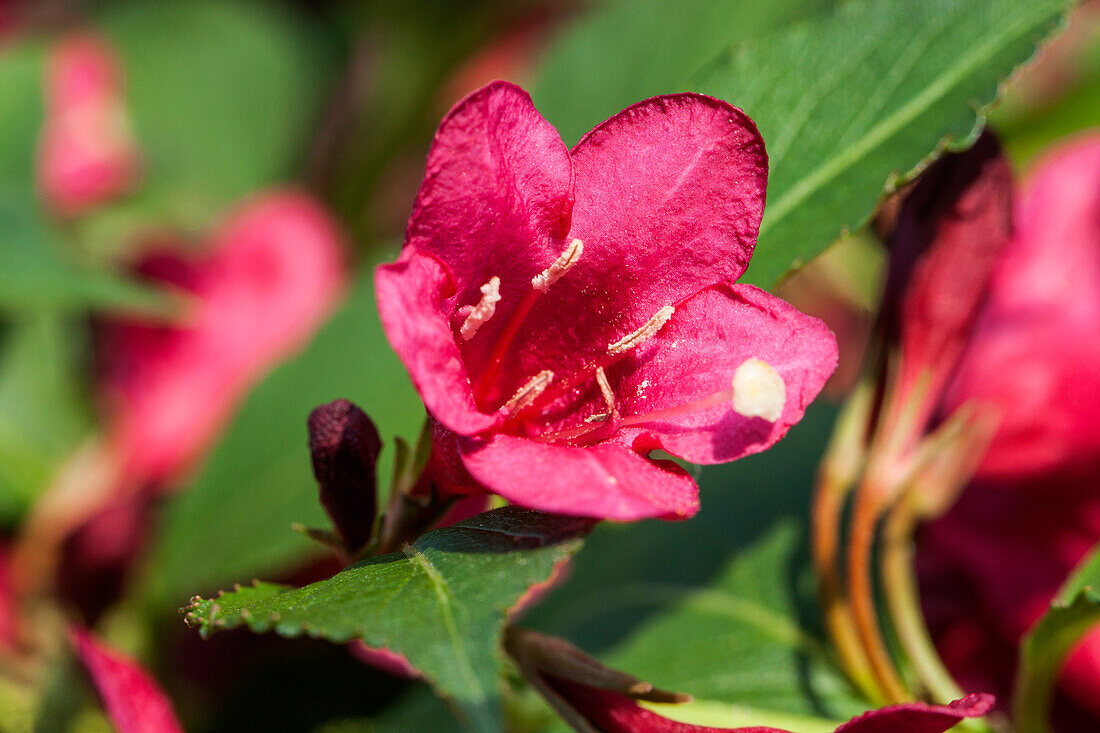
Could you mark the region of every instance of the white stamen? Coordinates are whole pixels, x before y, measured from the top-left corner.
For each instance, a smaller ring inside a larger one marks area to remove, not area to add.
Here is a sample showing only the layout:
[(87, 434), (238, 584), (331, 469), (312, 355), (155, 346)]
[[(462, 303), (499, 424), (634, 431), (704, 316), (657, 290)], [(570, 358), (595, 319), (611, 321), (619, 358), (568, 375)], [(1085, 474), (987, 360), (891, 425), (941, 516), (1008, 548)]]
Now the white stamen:
[(500, 278), (494, 275), (488, 282), (480, 287), (482, 296), (478, 304), (471, 308), (460, 330), (460, 335), (464, 341), (468, 341), (474, 337), (480, 327), (494, 315), (497, 303), (502, 299), (499, 292)]
[(567, 247), (552, 265), (532, 279), (532, 286), (541, 292), (545, 292), (576, 263), (583, 251), (583, 242), (579, 239), (573, 239)]
[(777, 421), (782, 414), (786, 401), (786, 393), (784, 380), (772, 366), (764, 360), (755, 357), (746, 360), (736, 369), (732, 381), (733, 397), (732, 401), (735, 412), (747, 417), (759, 417), (772, 422)]
[(640, 328), (634, 332), (613, 343), (608, 345), (608, 355), (616, 355), (635, 348), (657, 334), (674, 314), (674, 307), (669, 305), (663, 307)]
[(504, 410), (510, 414), (514, 414), (528, 406), (544, 392), (554, 379), (554, 373), (549, 370), (543, 370), (533, 377), (512, 396), (504, 406)]
[(603, 422), (610, 418), (615, 413), (616, 409), (615, 397), (603, 368), (599, 366), (596, 370), (595, 377), (607, 407), (607, 412), (595, 414), (585, 419), (586, 423), (597, 422)]

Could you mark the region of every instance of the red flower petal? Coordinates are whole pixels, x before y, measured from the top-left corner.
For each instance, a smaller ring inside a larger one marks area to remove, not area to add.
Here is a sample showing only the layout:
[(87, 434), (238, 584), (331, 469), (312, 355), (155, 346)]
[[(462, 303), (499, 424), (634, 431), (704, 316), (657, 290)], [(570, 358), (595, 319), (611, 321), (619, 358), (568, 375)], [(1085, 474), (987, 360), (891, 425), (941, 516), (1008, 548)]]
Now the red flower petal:
[(630, 107), (589, 132), (573, 150), (576, 200), (569, 237), (583, 240), (585, 250), (573, 269), (537, 303), (516, 341), (522, 344), (518, 361), (564, 374), (600, 354), (607, 345), (643, 324), (659, 310), (718, 282), (731, 282), (741, 275), (751, 257), (764, 206), (768, 162), (762, 141), (753, 123), (741, 112), (725, 102), (694, 93), (653, 98)]
[(485, 441), (470, 441), (464, 448), (463, 462), (473, 476), (494, 492), (519, 505), (547, 512), (627, 521), (651, 517), (686, 518), (698, 511), (698, 492), (694, 481), (677, 465), (669, 461), (652, 461), (624, 446), (609, 442), (583, 447), (550, 444), (498, 433)]
[(445, 310), (449, 315), (460, 306), (478, 303), (479, 288), (495, 276), (500, 278), (502, 298), (496, 316), (485, 325), (479, 337), (461, 346), (471, 373), (480, 373), (509, 314), (531, 288), (531, 278), (554, 262), (563, 250), (572, 206), (572, 166), (568, 151), (555, 129), (536, 111), (527, 92), (512, 84), (497, 80), (459, 101), (439, 125), (406, 235), (406, 245), (438, 256), (454, 274), (456, 291)]
[(407, 369), (430, 414), (453, 431), (465, 435), (472, 435), (485, 431), (496, 424), (496, 417), (479, 412), (454, 333), (442, 310), (442, 301), (453, 293), (454, 281), (446, 267), (431, 255), (422, 254), (414, 248), (406, 248), (397, 262), (378, 267), (374, 276), (380, 319), (390, 342)]
[(183, 729), (176, 717), (170, 701), (160, 689), (155, 679), (135, 661), (105, 646), (84, 629), (73, 628), (71, 634), (74, 650), (88, 671), (101, 697), (111, 720), (121, 733), (183, 733)]
[(785, 387), (785, 401), (780, 418), (774, 421), (737, 414), (731, 401), (708, 408), (623, 429), (619, 436), (639, 449), (661, 448), (691, 462), (707, 464), (727, 462), (770, 447), (801, 419), (809, 403), (815, 398), (837, 365), (837, 340), (821, 320), (805, 315), (782, 300), (752, 286), (719, 286), (707, 289), (678, 306), (670, 322), (637, 357), (637, 362), (615, 370), (610, 376), (613, 382), (622, 373), (616, 391), (621, 401), (619, 408), (624, 418), (685, 405), (730, 388), (736, 370), (749, 359), (762, 359), (782, 377)]
[(982, 319), (947, 401), (948, 410), (973, 398), (996, 407), (1000, 415), (1000, 426), (981, 468), (980, 475), (1006, 477), (1039, 475), (1073, 463), (1089, 465), (1100, 450), (1100, 322), (1100, 136), (1091, 136), (1063, 149), (1040, 165), (1026, 188), (1016, 217), (1017, 233), (1005, 249)]

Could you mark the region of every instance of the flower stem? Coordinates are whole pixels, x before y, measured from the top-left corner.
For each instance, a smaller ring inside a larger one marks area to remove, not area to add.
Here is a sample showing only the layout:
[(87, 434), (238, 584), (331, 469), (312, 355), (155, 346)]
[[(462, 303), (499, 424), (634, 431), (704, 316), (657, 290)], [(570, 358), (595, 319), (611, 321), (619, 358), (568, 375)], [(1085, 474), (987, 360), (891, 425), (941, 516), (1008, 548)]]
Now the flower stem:
[(857, 690), (872, 703), (881, 705), (887, 700), (876, 682), (869, 660), (861, 645), (839, 567), (839, 553), (843, 507), (862, 469), (865, 451), (865, 434), (872, 404), (873, 393), (869, 384), (863, 383), (855, 391), (839, 417), (831, 442), (822, 460), (813, 494), (811, 549), (814, 569), (819, 585), (819, 598), (826, 629), (837, 651), (841, 667)]
[(882, 705), (887, 699), (876, 683), (870, 662), (861, 645), (849, 602), (844, 594), (837, 565), (841, 515), (845, 497), (850, 491), (850, 485), (842, 485), (822, 476), (815, 490), (813, 504), (812, 549), (815, 573), (819, 583), (819, 598), (826, 628), (837, 651), (841, 666), (853, 684), (863, 696), (876, 705)]
[(912, 700), (898, 673), (882, 636), (874, 600), (874, 589), (871, 570), (871, 558), (875, 532), (879, 519), (885, 507), (882, 499), (883, 493), (879, 485), (865, 477), (856, 495), (849, 542), (848, 565), (848, 582), (854, 620), (859, 638), (867, 654), (876, 679), (889, 702), (898, 703)]
[(895, 632), (919, 679), (936, 703), (946, 704), (965, 695), (942, 662), (934, 646), (920, 607), (918, 586), (914, 571), (913, 535), (918, 519), (911, 502), (904, 496), (890, 511), (884, 526), (881, 571), (887, 604)]

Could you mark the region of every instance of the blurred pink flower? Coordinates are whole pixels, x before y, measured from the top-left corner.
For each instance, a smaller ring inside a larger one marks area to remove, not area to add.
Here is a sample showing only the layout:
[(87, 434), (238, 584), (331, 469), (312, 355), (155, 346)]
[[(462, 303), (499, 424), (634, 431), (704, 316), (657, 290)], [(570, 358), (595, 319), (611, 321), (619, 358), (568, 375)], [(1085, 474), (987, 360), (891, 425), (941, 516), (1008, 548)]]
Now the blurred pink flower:
[[(97, 346), (101, 369), (100, 395), (107, 409), (104, 447), (92, 451), (88, 463), (77, 462), (58, 488), (69, 482), (79, 488), (82, 501), (76, 509), (64, 489), (53, 502), (40, 502), (37, 525), (49, 540), (33, 534), (24, 542), (33, 557), (37, 543), (59, 541), (65, 544), (58, 560), (58, 592), (91, 622), (117, 597), (128, 571), (146, 541), (155, 493), (174, 487), (213, 441), (248, 391), (267, 371), (306, 343), (335, 307), (345, 282), (341, 237), (329, 214), (307, 195), (286, 190), (266, 192), (238, 205), (216, 229), (203, 249), (189, 256), (179, 249), (148, 255), (140, 269), (150, 278), (177, 288), (188, 296), (182, 322), (170, 325), (139, 321), (112, 321), (101, 324)], [(44, 572), (31, 565), (22, 568), (23, 585)]]
[(724, 102), (692, 93), (660, 97), (637, 104), (596, 127), (570, 152), (519, 87), (496, 81), (459, 102), (439, 126), (399, 261), (379, 268), (376, 281), (380, 315), (389, 339), (411, 374), (433, 421), (433, 478), (443, 489), (461, 493), (494, 492), (521, 506), (555, 512), (627, 520), (651, 517), (684, 518), (698, 511), (697, 486), (679, 465), (647, 457), (656, 448), (696, 463), (722, 463), (768, 448), (798, 420), (836, 366), (836, 342), (826, 326), (756, 287), (732, 284), (749, 264), (763, 210), (767, 163), (762, 141), (750, 119)]
[(89, 675), (102, 700), (111, 721), (120, 733), (183, 733), (183, 728), (176, 717), (171, 702), (160, 688), (155, 679), (134, 660), (108, 647), (82, 628), (73, 627), (70, 634), (73, 648)]
[[(946, 394), (945, 415), (970, 399), (994, 409), (1000, 426), (977, 474), (953, 510), (924, 529), (918, 551), (925, 604), (938, 645), (948, 665), (967, 689), (989, 689), (1008, 699), (1018, 641), (1041, 614), (1068, 573), (1100, 537), (1100, 363), (1100, 136), (1094, 135), (1062, 147), (1038, 166), (1023, 190), (1015, 215), (1015, 232), (1007, 244), (993, 274), (989, 296), (968, 349)], [(1062, 690), (1100, 716), (1100, 632), (1094, 632), (1072, 657), (1062, 680)]]
[(57, 215), (67, 217), (79, 215), (128, 191), (137, 180), (140, 155), (130, 127), (123, 96), (123, 71), (114, 50), (105, 39), (86, 30), (65, 36), (52, 45), (48, 54), (45, 84), (45, 117), (40, 138), (37, 166), (40, 192), (48, 208)]
[(169, 326), (137, 322), (114, 322), (105, 326), (101, 343), (103, 360), (102, 389), (112, 410), (109, 432), (127, 483), (158, 484), (171, 480), (205, 449), (251, 385), (274, 365), (304, 344), (329, 314), (339, 298), (345, 279), (339, 232), (328, 214), (308, 196), (290, 191), (267, 192), (239, 205), (216, 230), (201, 253), (192, 259), (177, 251), (149, 256), (141, 268), (146, 275), (184, 290), (193, 298), (182, 324)]

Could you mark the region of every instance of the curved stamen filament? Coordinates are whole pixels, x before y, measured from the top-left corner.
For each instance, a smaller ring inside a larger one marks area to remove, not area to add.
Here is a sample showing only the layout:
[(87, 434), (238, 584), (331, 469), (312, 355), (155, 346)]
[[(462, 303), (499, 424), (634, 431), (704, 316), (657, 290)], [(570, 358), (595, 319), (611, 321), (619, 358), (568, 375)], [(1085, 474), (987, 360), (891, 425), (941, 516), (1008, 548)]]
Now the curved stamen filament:
[(503, 408), (508, 414), (513, 414), (524, 408), (539, 396), (550, 384), (554, 378), (554, 373), (550, 370), (543, 370), (531, 379), (512, 396)]
[(486, 367), (477, 381), (475, 392), (478, 396), (484, 398), (496, 380), (506, 354), (524, 322), (538, 300), (550, 287), (573, 267), (583, 252), (583, 241), (574, 238), (552, 265), (532, 279), (532, 289), (527, 292), (513, 311), (494, 347)]
[(654, 336), (667, 324), (674, 312), (674, 307), (669, 305), (661, 308), (642, 326), (619, 340), (610, 344), (606, 353), (584, 368), (556, 384), (553, 388), (546, 391), (528, 406), (544, 406), (562, 397), (578, 386), (597, 376), (600, 371), (604, 371)]

